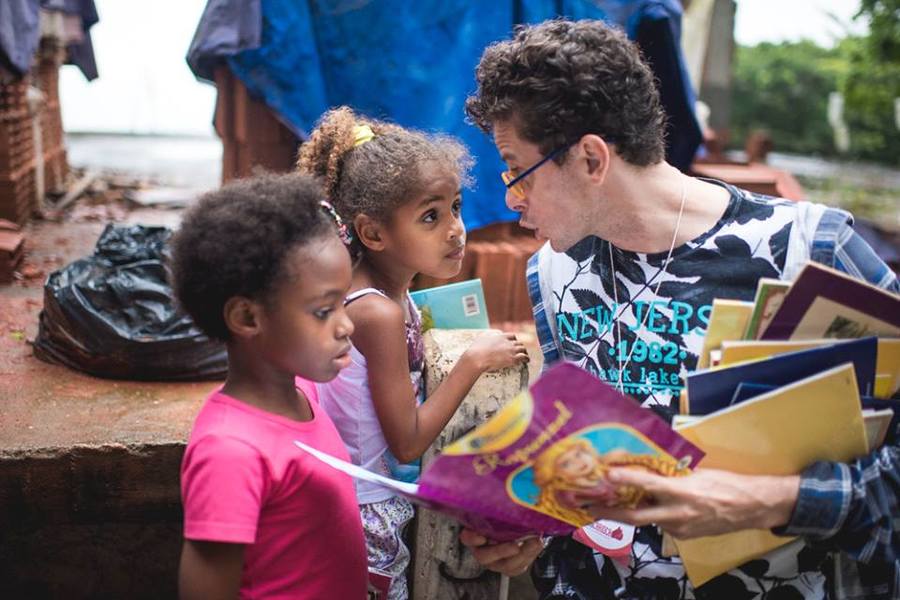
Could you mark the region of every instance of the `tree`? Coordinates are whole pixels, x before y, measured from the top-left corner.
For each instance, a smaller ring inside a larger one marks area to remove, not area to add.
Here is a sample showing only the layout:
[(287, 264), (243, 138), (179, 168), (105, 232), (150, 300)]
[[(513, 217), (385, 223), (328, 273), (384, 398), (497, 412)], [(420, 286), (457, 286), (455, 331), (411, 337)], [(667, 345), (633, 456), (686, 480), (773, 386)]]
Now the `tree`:
[(827, 121), (828, 94), (837, 89), (843, 65), (837, 51), (822, 48), (810, 41), (801, 42), (763, 43), (752, 47), (738, 46), (736, 50), (732, 103), (732, 139), (735, 145), (742, 146), (748, 133), (756, 129), (765, 129), (770, 134), (776, 150), (809, 154), (834, 154), (833, 132)]
[(870, 20), (870, 31), (867, 37), (846, 39), (838, 46), (847, 63), (847, 68), (838, 85), (845, 99), (845, 118), (849, 126), (851, 143), (850, 152), (855, 157), (900, 164), (900, 130), (896, 127), (895, 99), (900, 98), (900, 0), (862, 0), (860, 11), (857, 16), (868, 16)]

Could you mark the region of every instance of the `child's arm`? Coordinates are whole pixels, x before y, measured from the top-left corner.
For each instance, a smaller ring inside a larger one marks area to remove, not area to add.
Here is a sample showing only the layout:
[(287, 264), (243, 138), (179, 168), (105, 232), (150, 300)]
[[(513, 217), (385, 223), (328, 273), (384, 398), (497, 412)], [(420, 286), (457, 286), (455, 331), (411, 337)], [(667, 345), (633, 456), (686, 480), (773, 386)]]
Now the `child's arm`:
[(242, 569), (244, 545), (240, 544), (184, 540), (179, 569), (179, 595), (182, 600), (210, 600), (227, 599), (232, 600), (238, 596)]
[(394, 456), (401, 462), (409, 462), (422, 456), (448, 422), (471, 387), (482, 373), (507, 367), (528, 361), (524, 345), (517, 341), (514, 335), (490, 332), (480, 336), (462, 356), (443, 382), (421, 406), (417, 406), (410, 379), (403, 309), (392, 301), (373, 295), (350, 304), (348, 312), (355, 325), (355, 332), (352, 338), (354, 345), (366, 358), (369, 384), (374, 405), (387, 443)]

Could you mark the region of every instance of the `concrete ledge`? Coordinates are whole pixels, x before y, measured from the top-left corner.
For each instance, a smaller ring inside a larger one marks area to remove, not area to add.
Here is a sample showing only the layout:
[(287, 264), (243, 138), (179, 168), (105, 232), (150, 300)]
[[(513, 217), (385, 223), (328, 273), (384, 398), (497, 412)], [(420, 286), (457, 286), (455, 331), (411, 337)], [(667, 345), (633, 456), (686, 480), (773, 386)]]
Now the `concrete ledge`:
[(177, 594), (177, 568), (181, 543), (182, 519), (178, 476), (184, 443), (154, 445), (103, 445), (8, 453), (0, 459), (0, 529), (3, 533), (0, 548), (0, 598), (174, 598)]
[[(0, 375), (5, 371), (13, 377), (0, 377), (0, 553), (0, 598), (130, 598), (171, 598), (177, 596), (177, 573), (182, 531), (179, 479), (180, 464), (191, 423), (205, 396), (218, 383), (174, 384), (125, 382), (96, 379), (34, 359), (26, 342), (0, 339), (0, 350), (9, 350), (0, 361)], [(429, 581), (416, 587), (414, 598), (497, 598), (498, 577), (484, 572), (458, 544), (456, 522), (420, 510), (416, 572), (417, 581)], [(490, 416), (528, 382), (526, 367), (483, 375), (426, 458)], [(431, 331), (426, 336), (426, 383), (429, 393), (441, 382), (478, 331)]]

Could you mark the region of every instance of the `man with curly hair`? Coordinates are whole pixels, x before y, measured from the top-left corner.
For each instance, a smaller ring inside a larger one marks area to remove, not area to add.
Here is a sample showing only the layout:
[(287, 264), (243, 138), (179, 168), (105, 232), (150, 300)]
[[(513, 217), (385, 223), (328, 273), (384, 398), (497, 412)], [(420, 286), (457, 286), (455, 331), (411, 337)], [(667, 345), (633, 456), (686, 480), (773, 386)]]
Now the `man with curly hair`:
[[(749, 193), (721, 182), (688, 177), (664, 160), (665, 118), (652, 74), (636, 47), (620, 32), (597, 21), (556, 20), (518, 29), (513, 39), (488, 46), (476, 71), (478, 90), (466, 103), (470, 119), (492, 137), (509, 170), (502, 175), (507, 187), (506, 204), (520, 215), (520, 224), (548, 242), (529, 262), (528, 285), (546, 365), (560, 359), (575, 362), (664, 416), (671, 416), (686, 375), (696, 369), (713, 297), (752, 300), (761, 276), (792, 280), (806, 261), (813, 259), (892, 291), (900, 291), (896, 276), (852, 230), (852, 217), (843, 211)], [(634, 470), (610, 470), (610, 481), (643, 487), (653, 496), (654, 505), (612, 510), (594, 502), (592, 515), (637, 524), (630, 560), (624, 565), (605, 559), (568, 538), (554, 538), (544, 550), (536, 539), (517, 544), (492, 544), (472, 531), (461, 536), (482, 564), (506, 574), (520, 574), (534, 562), (533, 577), (543, 598), (751, 598), (896, 597), (899, 543), (892, 518), (899, 512), (900, 450), (890, 445), (850, 464), (816, 462), (798, 476), (764, 478), (705, 469), (677, 479)], [(735, 569), (694, 590), (678, 558), (663, 556), (660, 531), (653, 524), (681, 539), (755, 528), (801, 538), (755, 561), (753, 569)]]

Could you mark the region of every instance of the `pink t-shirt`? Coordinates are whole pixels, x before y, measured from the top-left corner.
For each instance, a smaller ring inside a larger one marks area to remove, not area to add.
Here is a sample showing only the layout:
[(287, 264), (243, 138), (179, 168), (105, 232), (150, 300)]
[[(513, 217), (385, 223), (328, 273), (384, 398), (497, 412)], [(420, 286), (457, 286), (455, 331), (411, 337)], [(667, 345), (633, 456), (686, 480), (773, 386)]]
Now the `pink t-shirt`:
[(207, 399), (195, 421), (182, 464), (181, 483), (184, 512), (184, 534), (187, 539), (246, 544), (240, 592), (240, 598), (318, 599), (322, 598), (361, 599), (366, 597), (367, 559), (360, 517), (352, 479), (306, 454), (292, 443), (295, 439), (347, 461), (349, 456), (331, 420), (319, 407), (314, 384), (298, 380), (298, 386), (310, 400), (314, 418), (308, 422), (299, 422), (264, 411), (216, 391)]

